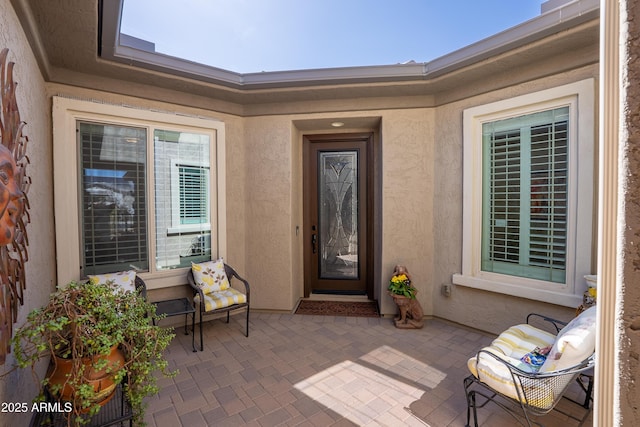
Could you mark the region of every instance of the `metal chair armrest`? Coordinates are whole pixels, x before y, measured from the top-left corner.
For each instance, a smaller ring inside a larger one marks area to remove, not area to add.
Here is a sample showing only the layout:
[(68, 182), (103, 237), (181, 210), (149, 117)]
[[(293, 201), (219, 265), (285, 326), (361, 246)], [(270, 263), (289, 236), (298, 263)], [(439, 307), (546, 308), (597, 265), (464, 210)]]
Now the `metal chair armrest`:
[[(538, 372), (531, 372), (523, 370), (503, 359), (498, 355), (482, 348), (476, 355), (476, 364), (480, 363), (480, 358), (481, 354), (486, 354), (507, 367), (515, 381), (515, 376), (517, 376), (529, 379), (541, 379), (559, 376), (559, 375), (576, 374), (584, 371), (593, 368), (595, 364), (595, 353), (590, 356), (590, 357), (575, 365), (570, 367), (554, 371)], [(478, 378), (480, 375), (478, 372)]]
[(242, 282), (245, 288), (245, 294), (247, 298), (247, 302), (249, 302), (250, 296), (250, 285), (248, 281), (242, 277), (230, 266), (224, 263), (225, 267), (225, 271), (230, 282), (234, 278)]
[(531, 324), (531, 320), (536, 318), (549, 323), (555, 328), (557, 334), (562, 328), (568, 324), (567, 322), (552, 318), (548, 316), (536, 313), (531, 313), (527, 315), (526, 322), (527, 324)]
[(147, 291), (146, 284), (142, 278), (137, 275), (136, 274), (135, 282), (135, 286), (136, 290), (141, 297), (145, 300), (147, 299)]
[(193, 293), (193, 296), (199, 295), (200, 303), (200, 312), (204, 312), (205, 308), (204, 303), (204, 294), (202, 290), (195, 282), (192, 269), (188, 271), (187, 277), (188, 283), (192, 289)]

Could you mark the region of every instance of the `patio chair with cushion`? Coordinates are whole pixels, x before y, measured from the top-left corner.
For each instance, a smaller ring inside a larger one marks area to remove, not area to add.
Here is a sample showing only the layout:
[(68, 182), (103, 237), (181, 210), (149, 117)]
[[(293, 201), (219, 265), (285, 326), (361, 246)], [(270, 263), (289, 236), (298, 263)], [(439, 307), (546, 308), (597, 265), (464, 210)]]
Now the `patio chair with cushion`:
[[(581, 419), (571, 414), (563, 414), (582, 422), (588, 417), (593, 387), (593, 376), (585, 373), (594, 366), (595, 348), (595, 322), (596, 310), (595, 306), (583, 312), (567, 324), (548, 317), (532, 314), (527, 317), (527, 323), (514, 326), (501, 333), (489, 346), (482, 349), (474, 356), (468, 360), (468, 367), (472, 374), (464, 379), (464, 385), (467, 402), (467, 426), (469, 426), (471, 413), (473, 412), (474, 426), (478, 427), (477, 408), (481, 408), (491, 401), (506, 411), (522, 424), (532, 426), (531, 416), (542, 416), (553, 410), (565, 394), (569, 386), (576, 380), (586, 394), (583, 404), (576, 401), (587, 410)], [(542, 320), (551, 324), (557, 335), (531, 325), (533, 319)]]
[[(230, 311), (246, 309), (246, 322), (245, 337), (249, 335), (250, 287), (248, 281), (243, 278), (231, 267), (224, 263), (222, 259), (195, 264), (194, 263), (188, 273), (187, 280), (193, 291), (194, 306), (199, 314), (201, 352), (203, 350), (202, 319), (204, 315), (226, 313), (226, 322), (229, 323)], [(231, 286), (239, 281), (245, 289), (239, 290)], [(238, 281), (233, 283), (234, 277)]]

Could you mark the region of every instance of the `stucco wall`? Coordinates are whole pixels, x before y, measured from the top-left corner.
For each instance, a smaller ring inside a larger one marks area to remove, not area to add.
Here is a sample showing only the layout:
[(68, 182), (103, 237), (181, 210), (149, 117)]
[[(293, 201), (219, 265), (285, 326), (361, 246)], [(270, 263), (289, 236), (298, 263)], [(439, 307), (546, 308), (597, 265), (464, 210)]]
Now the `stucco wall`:
[[(363, 112), (329, 114), (268, 116), (245, 119), (245, 130), (247, 185), (246, 225), (247, 229), (247, 271), (252, 280), (252, 299), (255, 307), (272, 310), (291, 310), (303, 292), (302, 274), (300, 268), (303, 232), (296, 235), (296, 226), (302, 226), (302, 196), (300, 183), (302, 179), (301, 156), (302, 137), (303, 133), (328, 133), (327, 128), (296, 130), (294, 123), (328, 117), (336, 120), (352, 117)], [(378, 238), (382, 247), (381, 263), (375, 266), (379, 279), (374, 285), (380, 298), (383, 313), (392, 314), (396, 309), (391, 300), (382, 290), (390, 276), (394, 265), (400, 263), (407, 265), (419, 290), (419, 297), (427, 312), (431, 312), (430, 303), (433, 252), (431, 195), (432, 191), (434, 130), (433, 113), (432, 109), (400, 109), (384, 111), (368, 111), (367, 115), (380, 117), (382, 169), (378, 172), (381, 177), (382, 235)], [(340, 129), (340, 133), (362, 131), (348, 127)]]
[[(326, 128), (297, 128), (295, 123), (325, 119), (347, 119), (362, 115), (379, 118), (375, 130), (379, 135), (378, 193), (377, 242), (379, 251), (376, 255), (374, 284), (383, 314), (393, 314), (396, 308), (384, 291), (394, 265), (400, 263), (408, 267), (419, 290), (419, 299), (426, 313), (496, 333), (521, 319), (525, 312), (540, 311), (561, 317), (570, 316), (570, 309), (454, 285), (452, 297), (444, 297), (440, 291), (442, 284), (451, 284), (451, 274), (460, 273), (462, 236), (462, 111), (466, 108), (568, 83), (597, 75), (597, 68), (592, 66), (433, 108), (413, 108), (359, 112), (283, 115), (242, 118), (214, 112), (58, 85), (50, 85), (49, 92), (119, 104), (125, 104), (217, 118), (225, 122), (227, 154), (227, 239), (226, 257), (252, 284), (252, 302), (256, 309), (289, 311), (303, 294), (302, 254), (304, 231), (296, 235), (296, 227), (302, 225), (302, 134), (332, 131)], [(345, 128), (339, 132), (361, 131), (364, 129)]]
[[(462, 199), (462, 177), (463, 171), (462, 152), (463, 113), (464, 109), (593, 77), (597, 78), (598, 71), (597, 66), (593, 65), (568, 72), (561, 73), (537, 80), (438, 107), (435, 114), (437, 126), (435, 136), (436, 141), (434, 182), (434, 251), (437, 255), (434, 271), (433, 306), (433, 315), (494, 333), (498, 333), (514, 323), (521, 323), (528, 312), (540, 312), (563, 319), (570, 318), (574, 312), (570, 309), (558, 306), (491, 292), (482, 291), (458, 285), (452, 285), (451, 297), (444, 296), (441, 291), (442, 284), (452, 284), (452, 274), (461, 272), (462, 254), (462, 216), (463, 212)], [(597, 213), (594, 206), (594, 219)]]
[[(496, 332), (521, 319), (521, 313), (541, 310), (566, 316), (569, 310), (551, 305), (455, 286), (451, 298), (440, 295), (441, 284), (451, 283), (451, 275), (460, 272), (462, 231), (462, 112), (465, 108), (559, 85), (596, 75), (596, 67), (588, 67), (434, 108), (413, 108), (359, 112), (285, 115), (242, 118), (226, 114), (60, 85), (48, 85), (48, 93), (163, 110), (212, 117), (225, 121), (227, 169), (227, 245), (225, 257), (253, 283), (252, 296), (255, 309), (291, 311), (303, 291), (301, 267), (302, 233), (296, 236), (296, 226), (302, 225), (301, 162), (301, 135), (307, 132), (328, 132), (328, 129), (296, 130), (295, 122), (323, 118), (346, 118), (362, 115), (379, 118), (380, 152), (378, 219), (377, 223), (379, 252), (376, 256), (375, 288), (384, 314), (393, 314), (396, 309), (384, 291), (394, 265), (400, 263), (408, 267), (419, 290), (419, 299), (427, 315), (433, 315)], [(362, 129), (341, 129), (340, 132), (362, 131)], [(511, 309), (517, 302), (523, 306), (516, 311)]]
[(382, 248), (381, 261), (381, 283), (376, 283), (382, 290), (380, 301), (382, 314), (395, 314), (397, 308), (385, 291), (395, 265), (399, 264), (407, 267), (411, 275), (412, 282), (418, 290), (417, 296), (426, 314), (432, 314), (432, 302), (434, 255), (433, 221), (434, 163), (434, 146), (438, 143), (434, 138), (434, 111), (430, 109), (409, 109), (405, 110), (384, 111), (381, 131), (382, 161), (382, 234), (380, 243)]
[(252, 305), (257, 308), (276, 310), (292, 310), (293, 288), (291, 273), (293, 256), (292, 252), (291, 237), (295, 232), (292, 228), (292, 187), (293, 183), (292, 168), (292, 128), (291, 119), (284, 116), (249, 118), (245, 120), (246, 159), (242, 167), (247, 179), (245, 214), (247, 243), (246, 247), (247, 271), (252, 283)]
[[(44, 304), (54, 286), (55, 270), (53, 222), (53, 197), (50, 185), (52, 173), (50, 103), (45, 94), (45, 85), (38, 66), (15, 15), (8, 1), (0, 1), (0, 49), (9, 48), (9, 60), (16, 63), (12, 76), (17, 83), (17, 101), (22, 120), (28, 123), (23, 132), (29, 139), (27, 153), (31, 161), (26, 171), (33, 181), (28, 193), (30, 204), (31, 223), (27, 227), (29, 242), (29, 259), (26, 263), (26, 288), (24, 296), (25, 304), (19, 308), (18, 320), (14, 327), (20, 326), (24, 321), (29, 311)], [(17, 370), (0, 379), (0, 402), (30, 403), (38, 390), (29, 370)], [(15, 426), (28, 425), (30, 413), (1, 413), (0, 418), (0, 426)], [(0, 372), (4, 373), (12, 367), (14, 360), (10, 354), (4, 366), (0, 366)], [(38, 367), (41, 375), (47, 367), (43, 365)]]
[(621, 123), (622, 131), (620, 169), (620, 203), (623, 219), (621, 228), (620, 261), (621, 268), (620, 275), (621, 287), (618, 291), (619, 304), (616, 308), (621, 316), (621, 333), (619, 354), (620, 416), (624, 426), (635, 426), (640, 424), (640, 386), (638, 382), (638, 373), (640, 369), (640, 277), (638, 266), (640, 262), (640, 253), (637, 242), (640, 231), (640, 114), (640, 64), (638, 60), (638, 46), (640, 42), (640, 7), (636, 1), (621, 2), (621, 12), (628, 14), (627, 22), (628, 28), (624, 35), (625, 39), (623, 49), (621, 66), (627, 70), (621, 95)]

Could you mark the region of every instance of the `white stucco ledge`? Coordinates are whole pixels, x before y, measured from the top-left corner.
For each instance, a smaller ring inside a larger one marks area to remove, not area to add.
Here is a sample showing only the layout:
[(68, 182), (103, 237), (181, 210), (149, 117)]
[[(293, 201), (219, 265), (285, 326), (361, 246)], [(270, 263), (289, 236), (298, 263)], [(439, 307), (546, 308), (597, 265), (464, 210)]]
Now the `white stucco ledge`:
[(468, 287), (480, 290), (503, 294), (543, 302), (574, 308), (578, 307), (582, 302), (582, 294), (576, 295), (567, 293), (555, 292), (549, 290), (529, 288), (510, 284), (502, 282), (498, 282), (481, 278), (459, 274), (452, 274), (452, 283), (456, 285)]

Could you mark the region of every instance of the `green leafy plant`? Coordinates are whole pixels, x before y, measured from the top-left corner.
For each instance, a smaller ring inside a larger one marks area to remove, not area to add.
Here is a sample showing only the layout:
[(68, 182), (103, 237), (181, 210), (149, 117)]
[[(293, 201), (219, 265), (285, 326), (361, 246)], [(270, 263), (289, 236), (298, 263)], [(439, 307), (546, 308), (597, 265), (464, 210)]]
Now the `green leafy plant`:
[(403, 296), (408, 298), (415, 299), (417, 290), (411, 285), (411, 281), (406, 274), (401, 274), (397, 275), (394, 275), (389, 282), (388, 291), (393, 294)]
[[(72, 361), (71, 369), (62, 386), (50, 384), (49, 374), (40, 380), (41, 388), (39, 399), (44, 399), (45, 388), (52, 396), (60, 396), (64, 387), (72, 390), (72, 410), (68, 412), (70, 423), (81, 424), (101, 409), (97, 402), (98, 393), (86, 380), (90, 368), (105, 371), (118, 382), (124, 381), (123, 387), (125, 395), (133, 407), (135, 425), (143, 425), (145, 405), (144, 398), (159, 391), (155, 374), (158, 370), (167, 376), (174, 376), (177, 372), (170, 372), (163, 352), (175, 336), (172, 330), (155, 326), (152, 321), (156, 317), (155, 306), (134, 292), (126, 292), (111, 283), (99, 284), (71, 282), (51, 295), (47, 305), (30, 313), (25, 324), (17, 330), (12, 340), (17, 366), (21, 368), (31, 367), (35, 376), (35, 365), (41, 359), (50, 357), (52, 366), (62, 364), (55, 361), (62, 359)], [(112, 365), (97, 357), (110, 354), (116, 347), (122, 351), (121, 362)]]

